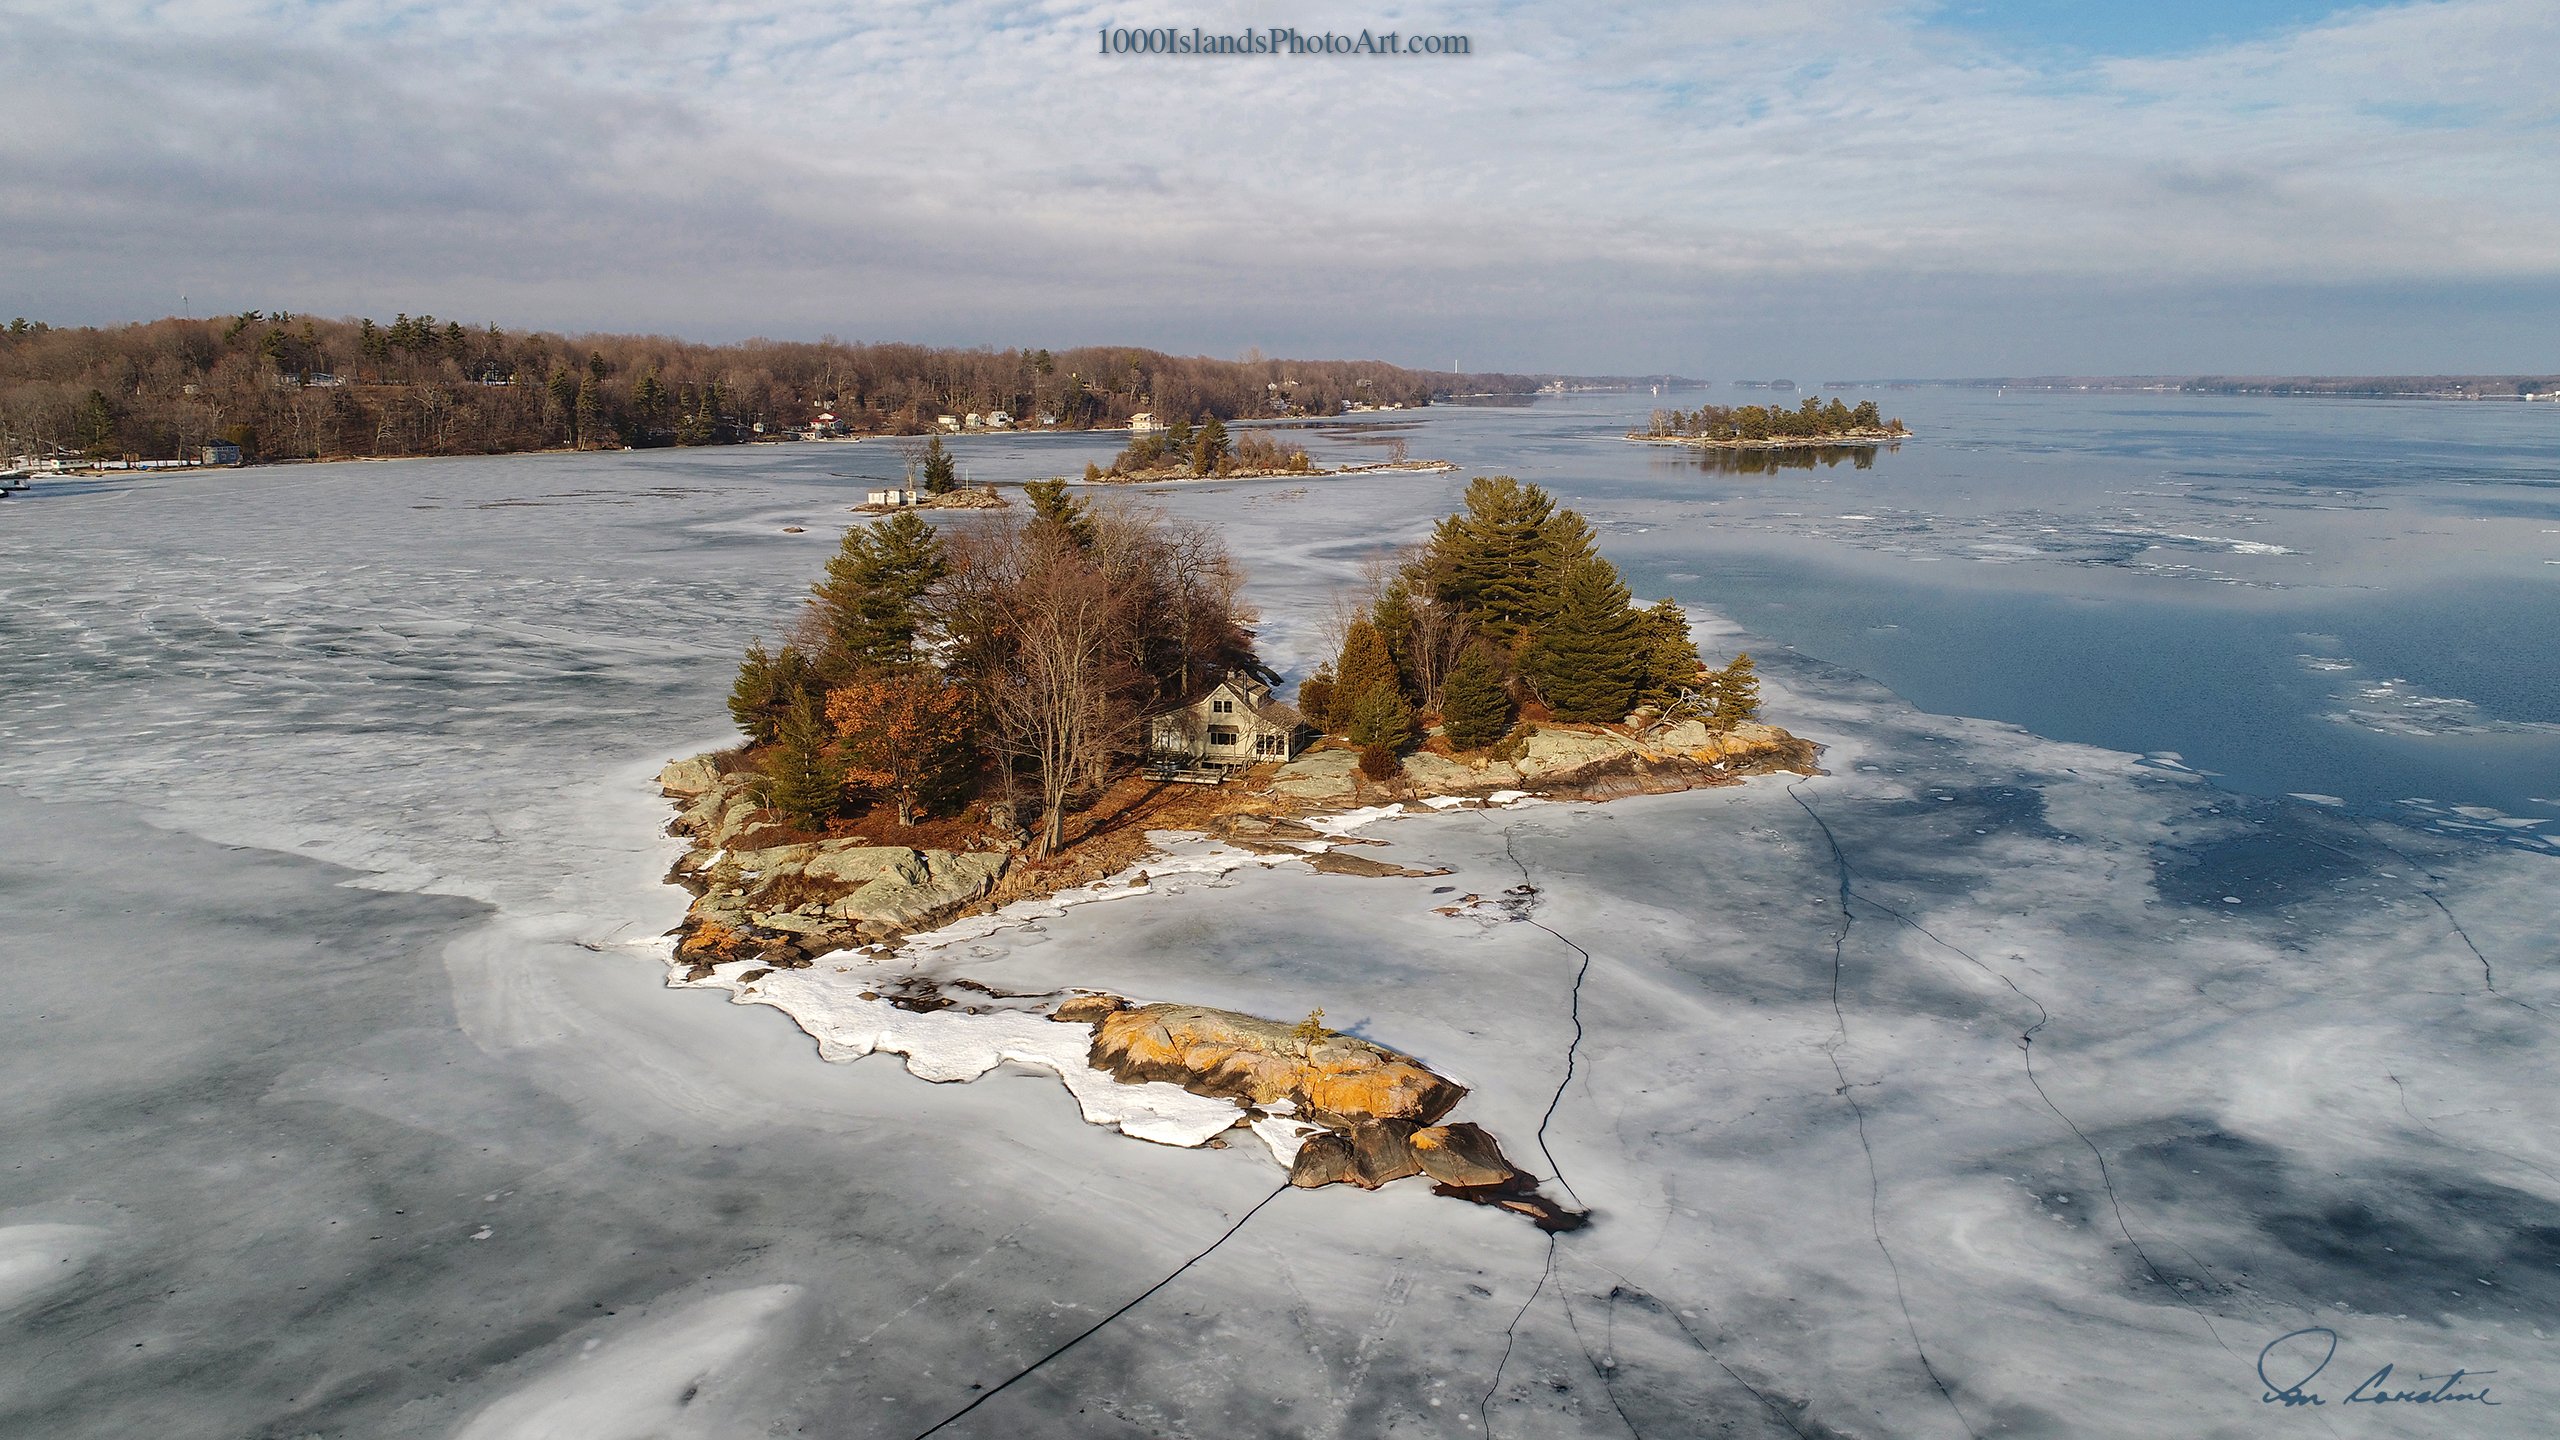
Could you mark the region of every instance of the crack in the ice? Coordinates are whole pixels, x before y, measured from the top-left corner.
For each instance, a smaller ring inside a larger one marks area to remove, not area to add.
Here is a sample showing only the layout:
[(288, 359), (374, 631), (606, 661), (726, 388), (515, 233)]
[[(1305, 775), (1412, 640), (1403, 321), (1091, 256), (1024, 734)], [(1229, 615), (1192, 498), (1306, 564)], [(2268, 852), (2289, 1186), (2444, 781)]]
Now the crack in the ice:
[(1610, 1310), (1611, 1342), (1608, 1353), (1613, 1357), (1606, 1367), (1594, 1354), (1582, 1333), (1569, 1290), (1559, 1290), (1571, 1332), (1579, 1349), (1601, 1384), (1604, 1395), (1619, 1420), (1637, 1440), (1644, 1440), (1643, 1434), (1626, 1413), (1617, 1396), (1610, 1370), (1614, 1365), (1614, 1299)]
[(1132, 1310), (1221, 1247), (1263, 1208), (1292, 1187), (1285, 1180), (1249, 1209), (1208, 1245), (1128, 1302), (988, 1390), (942, 1420), (917, 1434), (912, 1440), (922, 1440), (939, 1433), (996, 1396), (1059, 1357)]
[[(1580, 1012), (1581, 992), (1592, 965), (1591, 953), (1563, 933), (1529, 915), (1539, 893), (1530, 869), (1517, 853), (1514, 825), (1499, 828), (1505, 854), (1521, 876), (1520, 901), (1509, 908), (1514, 918), (1540, 930), (1577, 953), (1579, 963), (1570, 992), (1569, 1015), (1574, 1031), (1565, 1056), (1565, 1067), (1537, 1129), (1535, 1140), (1554, 1180), (1579, 1208), (1584, 1205), (1550, 1150), (1546, 1134), (1577, 1069), (1579, 1048), (1586, 1035)], [(1505, 1343), (1495, 1371), (1479, 1404), (1479, 1422), (1489, 1440), (1492, 1434), (1489, 1409), (1516, 1345), (1518, 1327), (1554, 1275), (1560, 1233), (1549, 1231), (1545, 1260), (1540, 1279), (1506, 1328)], [(1607, 1390), (1609, 1380), (1594, 1362), (1593, 1368)], [(1613, 1409), (1617, 1407), (1613, 1391), (1610, 1396)]]
[[(2106, 1157), (2069, 1114), (2061, 1110), (2034, 1072), (2032, 1044), (2037, 1032), (2050, 1025), (2050, 1010), (2036, 997), (2020, 988), (2009, 975), (1988, 965), (1977, 956), (1947, 940), (1898, 909), (1870, 895), (1856, 892), (1849, 879), (1852, 869), (1830, 828), (1800, 795), (1796, 801), (1821, 825), (1839, 866), (1844, 909), (1851, 898), (1885, 912), (1938, 946), (1999, 980), (2037, 1011), (2038, 1019), (2018, 1036), (2025, 1077), (2044, 1105), (2089, 1149), (2099, 1168), (2102, 1184), (2120, 1233), (2154, 1279), (2172, 1299), (2195, 1314), (2221, 1348), (2234, 1355), (2207, 1313), (2187, 1301), (2151, 1258), (2143, 1244), (2131, 1234)], [(2210, 1269), (2197, 1260), (2198, 1267), (2213, 1279)]]
[(1981, 1438), (1931, 1361), (1910, 1310), (1897, 1259), (1882, 1235), (1880, 1221), (1881, 1179), (1867, 1132), (1865, 1110), (1855, 1096), (1839, 1056), (1849, 1039), (1840, 997), (1845, 941), (1854, 922), (1850, 871), (1844, 853), (1828, 824), (1790, 784), (1788, 794), (1819, 827), (1834, 858), (1837, 877), (1840, 924), (1832, 939), (1833, 963), (1830, 995), (1839, 1042), (1825, 1049), (1840, 1085), (1837, 1092), (1851, 1108), (1870, 1180), (1870, 1227), (1874, 1241), (1887, 1263), (1900, 1309), (1920, 1364), (1969, 1437)]
[(1580, 1012), (1581, 994), (1593, 963), (1590, 952), (1567, 936), (1528, 913), (1538, 893), (1529, 867), (1520, 859), (1515, 846), (1515, 827), (1505, 826), (1500, 831), (1506, 855), (1522, 877), (1523, 902), (1514, 910), (1517, 919), (1539, 929), (1575, 952), (1580, 959), (1569, 996), (1569, 1015), (1574, 1035), (1567, 1048), (1564, 1071), (1537, 1128), (1536, 1141), (1552, 1175), (1579, 1208), (1583, 1204), (1548, 1147), (1547, 1131), (1575, 1074), (1579, 1049), (1586, 1035)]
[[(2451, 910), (2432, 888), (2413, 879), (2410, 885), (2436, 908), (2482, 968), (2484, 989), (2492, 996), (2540, 1015), (2548, 1015), (2540, 1007), (2500, 991), (2496, 984), (2492, 964)], [(2392, 843), (2375, 833), (2362, 817), (2348, 816), (2361, 833), (2396, 857), (2414, 874), (2440, 884), (2443, 878)], [(2335, 847), (2323, 845), (2335, 853), (2346, 855), (2369, 870), (2376, 869), (2370, 862)]]
[(1613, 1337), (1617, 1306), (1621, 1295), (1639, 1296), (1670, 1321), (1688, 1343), (1731, 1379), (1763, 1404), (1777, 1420), (1802, 1440), (1813, 1440), (1780, 1403), (1739, 1374), (1711, 1347), (1696, 1335), (1674, 1309), (1659, 1297), (1626, 1277), (1595, 1262), (1586, 1262), (1617, 1279), (1608, 1296), (1611, 1333)]
[(1496, 1370), (1479, 1402), (1479, 1420), (1482, 1433), (1490, 1440), (1492, 1435), (1489, 1416), (1490, 1403), (1498, 1390), (1509, 1359), (1515, 1349), (1518, 1327), (1553, 1275), (1557, 1251), (1558, 1233), (1550, 1231), (1547, 1236), (1545, 1264), (1538, 1282), (1506, 1327), (1505, 1342)]

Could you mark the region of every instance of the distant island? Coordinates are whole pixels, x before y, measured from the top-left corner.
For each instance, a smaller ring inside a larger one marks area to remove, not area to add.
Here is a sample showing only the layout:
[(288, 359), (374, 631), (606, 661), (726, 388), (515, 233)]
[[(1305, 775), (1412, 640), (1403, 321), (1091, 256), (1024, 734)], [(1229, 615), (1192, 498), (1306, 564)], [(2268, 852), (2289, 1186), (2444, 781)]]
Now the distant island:
[(1889, 442), (1904, 439), (1910, 434), (1900, 419), (1883, 419), (1874, 401), (1862, 401), (1854, 407), (1813, 395), (1793, 410), (1782, 406), (1702, 406), (1695, 410), (1659, 409), (1652, 412), (1647, 430), (1629, 432), (1627, 438), (1637, 442), (1734, 449), (1834, 446), (1847, 442)]
[(1388, 439), (1386, 460), (1324, 468), (1313, 463), (1305, 450), (1252, 432), (1232, 437), (1226, 425), (1214, 416), (1202, 416), (1196, 424), (1180, 420), (1157, 425), (1151, 416), (1140, 416), (1132, 426), (1132, 439), (1107, 466), (1089, 462), (1081, 479), (1088, 484), (1142, 483), (1205, 479), (1279, 478), (1393, 471), (1444, 472), (1458, 468), (1446, 461), (1408, 459), (1406, 441), (1400, 437)]
[(658, 336), (512, 331), (405, 313), (388, 322), (253, 310), (211, 319), (172, 318), (104, 328), (58, 327), (21, 318), (0, 330), (0, 469), (149, 468), (365, 458), (693, 446), (939, 433), (1119, 429), (1146, 413), (1225, 419), (1316, 417), (1425, 405), (1455, 396), (1532, 396), (1555, 377), (1420, 371), (1373, 361), (1185, 358), (1133, 347), (939, 349), (916, 345), (756, 340), (714, 346)]

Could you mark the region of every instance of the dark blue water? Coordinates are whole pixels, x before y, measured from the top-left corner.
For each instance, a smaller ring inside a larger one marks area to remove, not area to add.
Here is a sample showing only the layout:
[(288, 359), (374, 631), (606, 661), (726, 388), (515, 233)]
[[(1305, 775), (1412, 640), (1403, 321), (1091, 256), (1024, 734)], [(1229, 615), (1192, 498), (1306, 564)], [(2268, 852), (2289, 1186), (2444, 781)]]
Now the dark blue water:
[(2008, 720), (2045, 735), (2143, 753), (2172, 752), (2227, 787), (2259, 794), (2311, 793), (2393, 813), (2458, 805), (2560, 823), (2560, 405), (1999, 394), (1926, 388), (1868, 393), (1919, 433), (1902, 446), (1743, 474), (1731, 459), (1612, 441), (1653, 405), (1753, 399), (1722, 389), (1666, 397), (1595, 395), (1431, 419), (1412, 435), (1414, 450), (1537, 479), (1589, 514), (1640, 592), (1716, 608), (1769, 642), (1867, 673), (1927, 710)]

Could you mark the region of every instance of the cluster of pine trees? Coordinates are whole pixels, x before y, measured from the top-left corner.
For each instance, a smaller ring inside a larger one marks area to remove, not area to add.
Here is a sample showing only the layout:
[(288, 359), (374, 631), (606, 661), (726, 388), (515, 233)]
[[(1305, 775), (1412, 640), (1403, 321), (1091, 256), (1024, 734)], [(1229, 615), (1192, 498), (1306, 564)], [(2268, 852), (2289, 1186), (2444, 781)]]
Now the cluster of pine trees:
[(1906, 434), (1903, 421), (1884, 419), (1872, 399), (1851, 407), (1835, 397), (1826, 402), (1820, 396), (1809, 396), (1794, 410), (1778, 406), (1702, 406), (1694, 410), (1662, 409), (1653, 410), (1645, 437), (1750, 442), (1773, 440), (1815, 440), (1846, 437), (1871, 438)]
[(1018, 797), (1035, 802), (1037, 854), (1052, 854), (1064, 841), (1065, 815), (1140, 755), (1145, 719), (1227, 672), (1262, 673), (1239, 596), (1241, 574), (1215, 531), (1126, 504), (1091, 504), (1053, 480), (1029, 486), (1033, 514), (1027, 524), (996, 518), (947, 536), (910, 510), (849, 530), (787, 642), (748, 649), (729, 703), (764, 772), (769, 803), (812, 831), (859, 808), (891, 803), (902, 826), (990, 791), (1010, 808)]
[(234, 316), (76, 329), (20, 320), (0, 331), (0, 454), (97, 458), (191, 458), (211, 439), (229, 440), (255, 460), (735, 443), (806, 426), (824, 412), (846, 433), (923, 434), (943, 415), (1003, 410), (1028, 425), (1047, 415), (1059, 428), (1112, 428), (1139, 411), (1226, 417), (1339, 414), (1346, 401), (1427, 404), (1436, 394), (1533, 391), (1534, 377), (1438, 374), (1358, 361), (1211, 360), (1122, 347), (993, 350), (757, 340), (718, 346), (638, 334), (565, 336), (403, 314), (388, 323), (251, 310)]
[(1307, 452), (1255, 434), (1232, 440), (1227, 427), (1217, 416), (1207, 415), (1196, 424), (1177, 419), (1162, 429), (1134, 437), (1107, 468), (1089, 463), (1085, 476), (1088, 481), (1191, 475), (1201, 477), (1242, 474), (1313, 473)]
[(1416, 740), (1424, 712), (1438, 712), (1450, 746), (1465, 751), (1497, 744), (1511, 732), (1525, 702), (1562, 721), (1616, 723), (1640, 707), (1705, 695), (1714, 720), (1729, 727), (1757, 713), (1756, 683), (1747, 654), (1720, 672), (1704, 668), (1679, 607), (1670, 599), (1639, 608), (1615, 567), (1597, 553), (1589, 524), (1537, 486), (1502, 476), (1472, 480), (1462, 510), (1441, 521), (1427, 545), (1380, 575), (1348, 624), (1340, 654), (1300, 686), (1299, 707), (1312, 722), (1363, 747), (1364, 765), (1379, 776)]

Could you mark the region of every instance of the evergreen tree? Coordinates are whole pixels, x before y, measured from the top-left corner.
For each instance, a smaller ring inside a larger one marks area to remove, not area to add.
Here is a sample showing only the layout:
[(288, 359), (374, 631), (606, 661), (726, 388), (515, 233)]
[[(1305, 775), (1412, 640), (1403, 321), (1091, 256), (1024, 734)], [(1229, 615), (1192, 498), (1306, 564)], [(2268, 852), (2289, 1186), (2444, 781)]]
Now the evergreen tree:
[(115, 454), (117, 425), (113, 409), (104, 391), (92, 389), (80, 404), (75, 419), (74, 433), (75, 445), (85, 456), (102, 459)]
[(921, 462), (921, 481), (923, 490), (930, 494), (946, 494), (957, 488), (958, 480), (956, 461), (944, 446), (940, 436), (936, 435), (930, 438)]
[(591, 378), (578, 385), (574, 409), (574, 440), (580, 447), (601, 444), (604, 430), (604, 403), (599, 379)]
[(1726, 666), (1712, 673), (1714, 705), (1714, 725), (1725, 730), (1755, 719), (1759, 711), (1758, 683), (1755, 663), (1746, 651), (1738, 655)]
[(1471, 646), (1456, 661), (1442, 687), (1442, 710), (1445, 733), (1450, 745), (1461, 750), (1478, 750), (1501, 739), (1510, 730), (1515, 714), (1499, 665), (1479, 647)]
[(784, 712), (777, 728), (775, 745), (764, 761), (766, 803), (797, 825), (816, 830), (839, 809), (843, 777), (828, 752), (830, 734), (815, 696), (804, 696)]
[(1331, 698), (1335, 685), (1330, 665), (1321, 667), (1300, 684), (1296, 699), (1296, 707), (1305, 719), (1320, 729), (1330, 730)]
[(1566, 572), (1554, 615), (1534, 634), (1524, 657), (1524, 668), (1558, 719), (1583, 722), (1616, 721), (1632, 710), (1643, 674), (1647, 641), (1642, 625), (1629, 606), (1629, 592), (1607, 560), (1587, 556)]
[(1419, 693), (1421, 688), (1414, 650), (1418, 618), (1410, 584), (1400, 575), (1387, 585), (1372, 608), (1372, 621), (1386, 642), (1401, 681), (1411, 693)]
[(1347, 738), (1364, 749), (1378, 748), (1391, 752), (1400, 751), (1412, 743), (1416, 727), (1414, 711), (1399, 689), (1384, 685), (1370, 691), (1357, 702), (1347, 728)]
[(1553, 498), (1539, 487), (1501, 476), (1472, 480), (1462, 510), (1439, 523), (1424, 563), (1439, 598), (1468, 613), (1488, 637), (1501, 644), (1515, 643), (1553, 613), (1567, 572), (1593, 554), (1592, 531), (1576, 512), (1556, 509)]
[(774, 740), (782, 717), (812, 694), (813, 677), (808, 659), (794, 646), (784, 645), (779, 652), (768, 653), (760, 642), (749, 647), (730, 695), (729, 710), (740, 729), (754, 744)]
[(1637, 698), (1648, 703), (1664, 703), (1676, 698), (1682, 690), (1698, 687), (1703, 664), (1691, 637), (1684, 611), (1669, 597), (1638, 614), (1639, 628), (1644, 644), (1642, 671)]
[(1393, 691), (1401, 694), (1398, 672), (1389, 647), (1374, 623), (1365, 618), (1354, 621), (1346, 634), (1343, 651), (1334, 669), (1334, 680), (1329, 701), (1327, 730), (1341, 732), (1351, 725), (1362, 704), (1376, 691)]
[(1204, 476), (1214, 474), (1230, 452), (1229, 438), (1226, 428), (1218, 418), (1210, 417), (1201, 428), (1191, 446), (1190, 456), (1194, 474)]
[(912, 511), (903, 511), (868, 525), (849, 528), (823, 582), (812, 588), (812, 604), (824, 627), (828, 645), (818, 666), (831, 682), (912, 666), (922, 658), (918, 642), (925, 623), (923, 600), (930, 588), (949, 573), (949, 562), (937, 530)]
[(1029, 482), (1024, 489), (1033, 509), (1032, 528), (1054, 527), (1079, 549), (1089, 549), (1095, 538), (1095, 530), (1084, 500), (1069, 494), (1065, 480), (1055, 478)]

